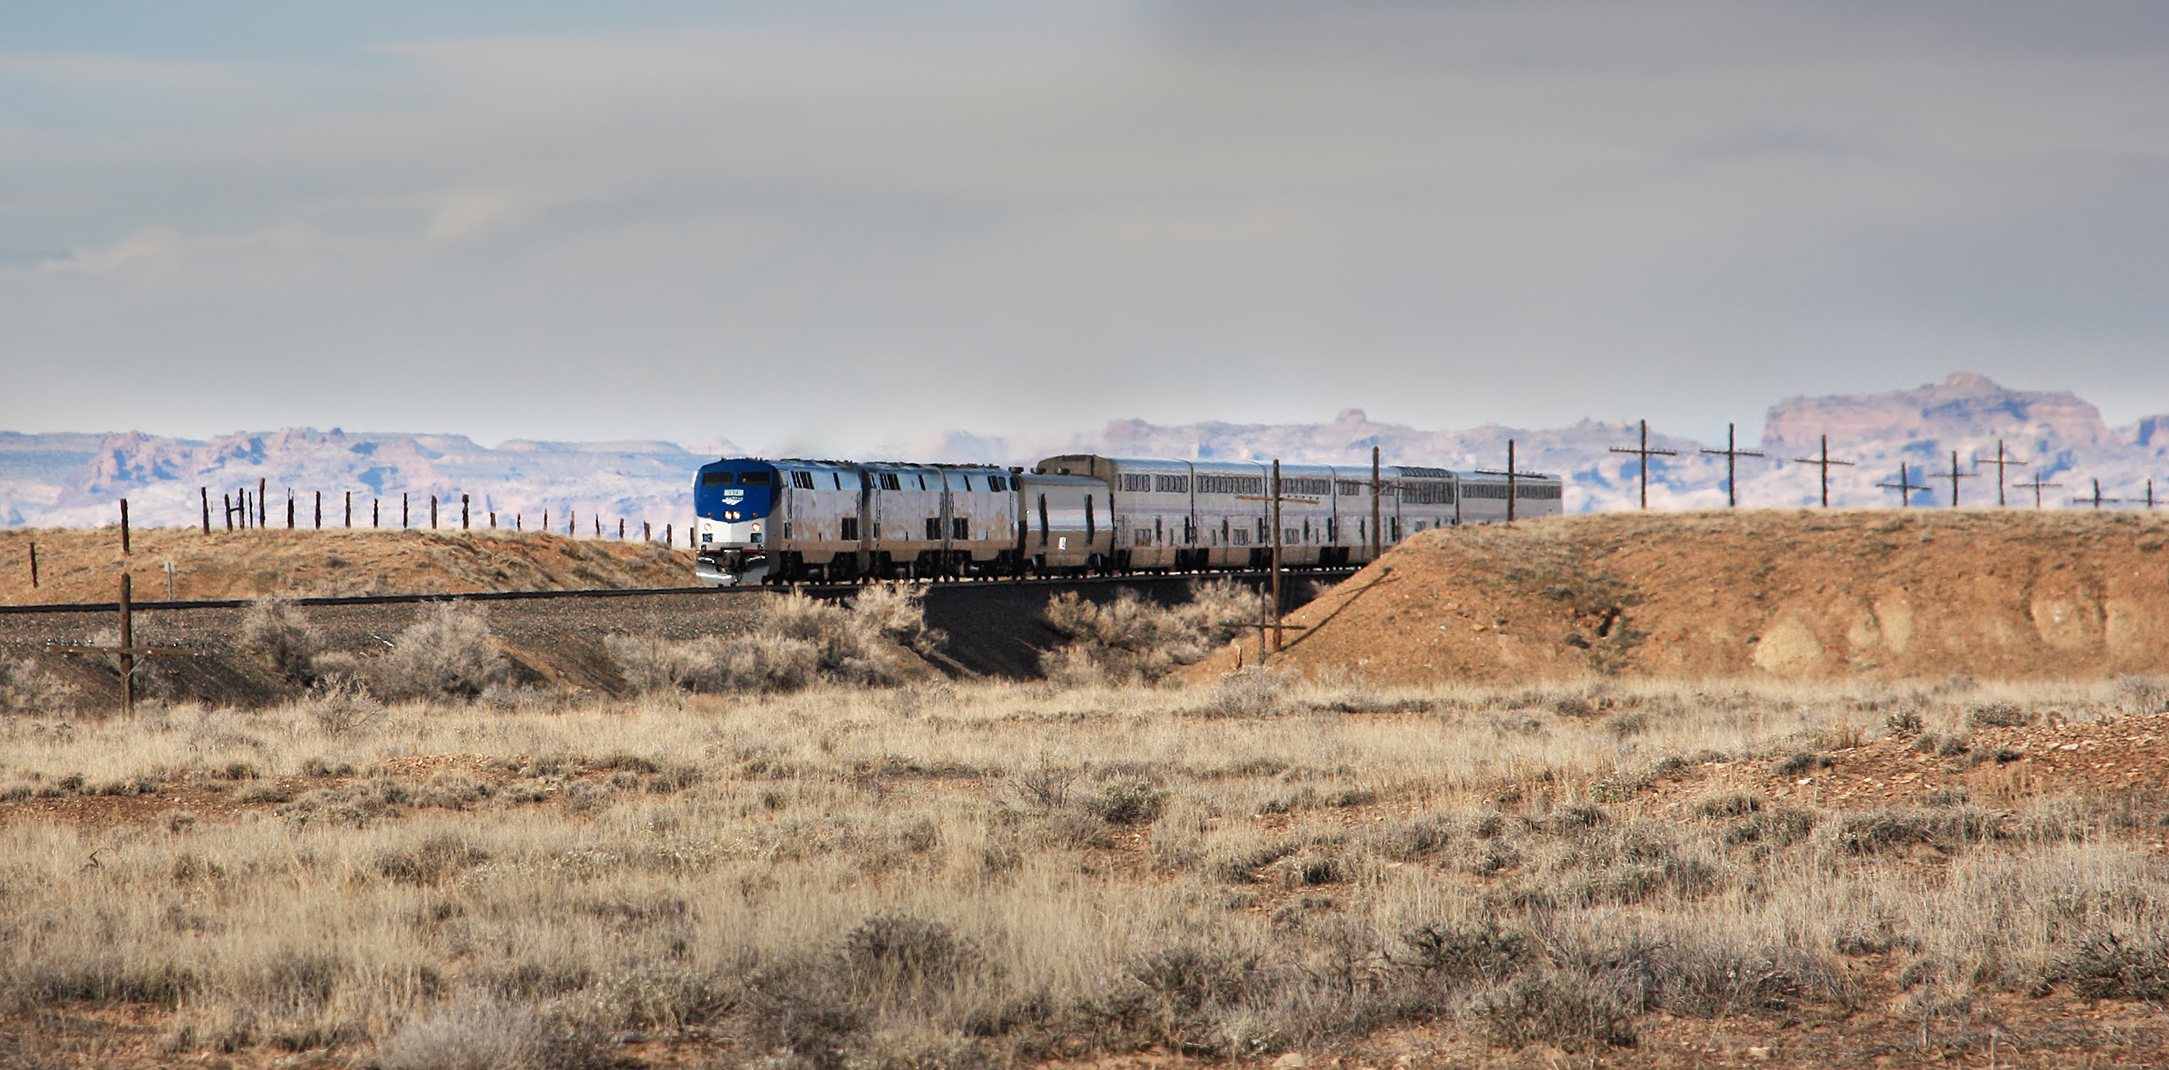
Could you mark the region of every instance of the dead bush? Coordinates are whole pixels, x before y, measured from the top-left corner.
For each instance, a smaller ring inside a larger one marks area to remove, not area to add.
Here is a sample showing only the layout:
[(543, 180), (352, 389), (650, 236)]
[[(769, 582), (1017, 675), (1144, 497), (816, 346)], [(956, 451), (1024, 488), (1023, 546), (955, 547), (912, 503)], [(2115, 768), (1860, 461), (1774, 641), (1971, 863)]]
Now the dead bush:
[(1524, 933), (1502, 929), (1495, 920), (1488, 919), (1478, 925), (1430, 925), (1413, 929), (1400, 936), (1404, 951), (1394, 962), (1451, 986), (1480, 982), (1497, 983), (1533, 963), (1537, 950)]
[(454, 1006), (404, 1022), (378, 1048), (374, 1064), (383, 1070), (522, 1070), (535, 1064), (545, 1037), (532, 1008), (487, 1003)]
[(29, 658), (0, 658), (0, 713), (48, 715), (74, 712), (77, 689)]
[(2031, 723), (2032, 713), (2023, 706), (2006, 703), (1991, 703), (1976, 706), (1969, 710), (1966, 719), (1967, 726), (1971, 729), (2021, 727)]
[(850, 606), (853, 616), (884, 639), (922, 653), (930, 653), (940, 647), (948, 638), (942, 631), (928, 627), (925, 620), (924, 587), (891, 582), (873, 585), (863, 589), (853, 597)]
[(2169, 937), (2158, 931), (2135, 934), (2104, 933), (2085, 940), (2060, 963), (2051, 979), (2068, 983), (2075, 994), (2088, 999), (2122, 999), (2159, 1002), (2169, 998)]
[(1201, 661), (1240, 632), (1264, 619), (1265, 601), (1254, 591), (1226, 579), (1192, 584), (1190, 601), (1173, 607), (1150, 602), (1125, 589), (1112, 603), (1095, 603), (1072, 591), (1051, 598), (1043, 617), (1065, 640), (1065, 645), (1042, 655), (1042, 668), (1049, 678), (1070, 685), (1159, 681), (1180, 667)]
[(451, 875), (488, 860), (488, 853), (467, 843), (464, 839), (452, 834), (439, 834), (428, 838), (411, 847), (382, 853), (376, 860), (376, 869), (380, 874), (396, 883), (426, 886), (435, 886)]
[(2141, 713), (2148, 713), (2169, 711), (2169, 679), (2158, 677), (2138, 675), (2122, 675), (2116, 678), (2115, 685), (2121, 699)]
[(1126, 826), (1149, 825), (1160, 817), (1165, 801), (1165, 793), (1146, 781), (1132, 779), (1114, 782), (1084, 802), (1084, 809), (1109, 825)]
[(383, 703), (357, 686), (349, 684), (338, 684), (318, 691), (295, 705), (295, 709), (313, 719), (323, 731), (331, 735), (342, 735), (371, 727), (383, 719), (387, 711)]
[(510, 667), (491, 634), (482, 610), (465, 602), (447, 602), (424, 609), (416, 621), (395, 639), (391, 651), (371, 663), (373, 690), (389, 699), (447, 698), (474, 699), (491, 685), (508, 678)]
[(241, 647), (264, 660), (274, 672), (290, 683), (307, 687), (317, 679), (315, 660), (322, 650), (323, 642), (320, 630), (287, 598), (269, 597), (254, 600), (242, 621)]
[(1487, 1037), (1496, 1048), (1518, 1049), (1537, 1043), (1549, 1044), (1572, 1053), (1596, 1048), (1633, 1046), (1637, 1039), (1634, 1002), (1615, 979), (1570, 971), (1542, 970), (1522, 974), (1482, 994), (1471, 1004), (1471, 1012), (1483, 1025)]

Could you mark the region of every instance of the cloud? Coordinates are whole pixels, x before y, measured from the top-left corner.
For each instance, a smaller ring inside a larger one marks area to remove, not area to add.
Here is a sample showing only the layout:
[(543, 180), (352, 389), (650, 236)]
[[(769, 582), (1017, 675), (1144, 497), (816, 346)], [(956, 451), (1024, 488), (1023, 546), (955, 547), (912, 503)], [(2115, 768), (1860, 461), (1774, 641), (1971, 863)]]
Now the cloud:
[[(2070, 19), (2112, 18), (2124, 32), (2028, 34), (2010, 5), (1988, 4), (1990, 28), (1969, 24), (1970, 7), (1545, 1), (1526, 3), (956, 5), (924, 19), (836, 4), (651, 29), (380, 40), (347, 65), (189, 64), (169, 76), (243, 88), (226, 97), (131, 88), (125, 61), (36, 74), (51, 86), (98, 85), (101, 121), (0, 123), (0, 220), (18, 248), (82, 250), (0, 279), (0, 314), (51, 403), (0, 402), (0, 422), (201, 430), (296, 423), (456, 427), (489, 437), (810, 440), (841, 452), (969, 425), (1019, 441), (1135, 415), (1160, 421), (1321, 419), (1345, 405), (1423, 427), (1647, 416), (1707, 435), (1775, 396), (1904, 386), (1960, 362), (2005, 379), (2114, 396), (2117, 421), (2169, 408), (2169, 384), (2148, 372), (2169, 328), (2141, 297), (2169, 268), (2158, 230), (2159, 159), (2169, 158), (2169, 12), (2077, 0)], [(122, 289), (82, 281), (158, 264), (187, 266)], [(188, 360), (201, 384), (157, 380), (156, 366)], [(91, 391), (86, 370), (118, 368), (123, 387)]]
[(434, 242), (459, 241), (510, 228), (518, 224), (526, 215), (526, 211), (516, 199), (507, 196), (486, 194), (464, 194), (450, 198), (432, 214), (425, 231), (426, 238)]

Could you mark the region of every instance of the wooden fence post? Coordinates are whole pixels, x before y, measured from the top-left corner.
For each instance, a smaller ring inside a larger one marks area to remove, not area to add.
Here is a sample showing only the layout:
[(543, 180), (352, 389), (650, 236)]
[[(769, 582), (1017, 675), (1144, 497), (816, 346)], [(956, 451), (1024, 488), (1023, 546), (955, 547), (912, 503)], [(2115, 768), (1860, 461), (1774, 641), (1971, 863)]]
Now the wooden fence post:
[(377, 497), (372, 497), (371, 528), (376, 529), (380, 527), (380, 516), (381, 498)]
[(132, 715), (134, 711), (134, 698), (133, 675), (135, 664), (134, 647), (132, 631), (131, 576), (124, 572), (120, 578), (118, 606), (119, 614), (121, 652), (119, 656), (121, 679), (123, 712)]
[(296, 528), (296, 504), (292, 488), (288, 488), (289, 497), (286, 510), (287, 527), (290, 531)]
[(35, 590), (39, 585), (39, 576), (36, 544), (33, 540), (29, 546), (29, 566), (31, 585)]
[(438, 526), (438, 496), (433, 493), (430, 497), (430, 530), (436, 530)]
[(207, 486), (202, 486), (200, 492), (202, 507), (202, 530), (205, 535), (209, 535), (211, 530), (209, 519)]
[(462, 530), (470, 530), (470, 495), (467, 493), (462, 493), (461, 497), (462, 503)]
[(411, 519), (410, 496), (409, 492), (402, 492), (402, 530), (409, 529)]
[(226, 529), (230, 534), (234, 529), (234, 507), (231, 493), (222, 493)]
[(621, 517), (618, 527), (618, 537), (620, 541), (624, 540), (626, 533), (626, 522), (625, 518)]
[(318, 530), (322, 529), (322, 495), (320, 490), (314, 493), (314, 528)]
[(129, 508), (127, 499), (123, 498), (119, 500), (120, 533), (121, 547), (124, 555), (128, 555), (131, 551), (130, 542)]
[(257, 503), (258, 509), (256, 526), (260, 528), (268, 527), (267, 500), (267, 478), (260, 478), (257, 496)]
[(352, 492), (349, 490), (344, 493), (345, 514), (344, 518), (345, 522), (345, 527), (350, 530), (353, 526), (353, 517)]
[(643, 521), (643, 542), (652, 542), (652, 531), (650, 522)]

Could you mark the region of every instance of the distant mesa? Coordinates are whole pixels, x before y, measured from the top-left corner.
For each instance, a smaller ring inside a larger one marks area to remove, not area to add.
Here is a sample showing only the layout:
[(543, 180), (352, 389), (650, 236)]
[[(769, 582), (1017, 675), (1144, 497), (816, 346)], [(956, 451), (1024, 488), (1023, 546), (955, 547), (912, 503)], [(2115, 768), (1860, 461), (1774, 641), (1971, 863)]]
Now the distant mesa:
[(1915, 390), (1876, 394), (1789, 398), (1772, 406), (1766, 418), (1764, 448), (1812, 452), (1826, 433), (1835, 442), (1910, 440), (1967, 440), (2005, 435), (2016, 438), (2051, 437), (2066, 446), (2101, 446), (2118, 442), (2096, 407), (2070, 392), (2028, 392), (2011, 390), (1978, 373), (1956, 372), (1939, 384), (1927, 384)]

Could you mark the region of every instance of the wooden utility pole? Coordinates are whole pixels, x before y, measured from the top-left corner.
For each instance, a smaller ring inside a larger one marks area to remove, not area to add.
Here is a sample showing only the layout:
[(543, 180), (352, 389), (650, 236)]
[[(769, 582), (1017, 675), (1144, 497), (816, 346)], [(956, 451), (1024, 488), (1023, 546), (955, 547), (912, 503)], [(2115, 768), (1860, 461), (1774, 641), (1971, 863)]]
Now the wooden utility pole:
[(2043, 508), (2042, 493), (2043, 488), (2060, 488), (2064, 484), (2044, 481), (2037, 478), (2034, 482), (2014, 485), (2019, 489), (2033, 489), (2037, 510)]
[(1510, 526), (1516, 518), (1516, 506), (1518, 499), (1518, 479), (1522, 477), (1540, 477), (1543, 473), (1533, 472), (1519, 472), (1517, 465), (1515, 440), (1509, 438), (1507, 454), (1508, 464), (1506, 470), (1475, 470), (1475, 474), (1496, 475), (1504, 475), (1508, 480), (1507, 515), (1506, 523)]
[(1905, 463), (1901, 463), (1900, 480), (1896, 483), (1877, 483), (1878, 488), (1899, 490), (1901, 494), (1901, 508), (1908, 508), (1910, 504), (1910, 493), (1917, 491), (1924, 491), (1931, 489), (1924, 485), (1915, 485), (1910, 483), (1909, 468)]
[(1640, 421), (1640, 443), (1638, 448), (1613, 447), (1609, 452), (1637, 455), (1640, 460), (1640, 508), (1646, 511), (1649, 468), (1649, 458), (1656, 456), (1676, 456), (1678, 451), (1668, 450), (1651, 450), (1648, 445), (1648, 433), (1646, 420)]
[(132, 582), (129, 574), (123, 573), (120, 578), (118, 605), (120, 638), (117, 646), (59, 646), (45, 648), (57, 652), (106, 654), (116, 656), (119, 665), (123, 713), (133, 714), (135, 705), (133, 676), (138, 656), (172, 655), (181, 656), (202, 656), (192, 651), (169, 648), (140, 648), (134, 645), (133, 627)]
[[(2006, 506), (2005, 479), (2005, 468), (2010, 467), (2026, 467), (2030, 462), (2007, 458), (2005, 441), (1999, 439), (1997, 443), (1997, 454), (1994, 462), (1997, 472), (1998, 500), (1999, 509)], [(1977, 456), (1972, 460), (1977, 468), (1984, 462)]]
[(1954, 509), (1959, 508), (1959, 479), (1964, 478), (1976, 478), (1979, 473), (1963, 473), (1959, 471), (1958, 458), (1956, 452), (1952, 451), (1950, 455), (1951, 467), (1948, 472), (1940, 473), (1931, 473), (1928, 478), (1949, 479), (1951, 486), (1951, 500), (1950, 507)]
[(1737, 449), (1735, 438), (1735, 424), (1728, 423), (1727, 449), (1723, 450), (1700, 449), (1699, 453), (1711, 455), (1724, 455), (1727, 459), (1727, 480), (1728, 508), (1737, 507), (1736, 480), (1736, 463), (1739, 456), (1760, 458), (1765, 456), (1763, 452)]
[(1372, 471), (1370, 485), (1371, 497), (1370, 540), (1373, 561), (1382, 555), (1381, 508), (1382, 485), (1381, 480), (1381, 452), (1379, 447), (1373, 446)]
[(2105, 498), (2102, 494), (2098, 478), (2091, 480), (2093, 493), (2089, 499), (2073, 499), (2071, 504), (2089, 504), (2097, 511), (2105, 504), (2121, 503), (2122, 499), (2118, 498)]
[(1818, 464), (1820, 471), (1821, 507), (1828, 509), (1829, 505), (1829, 469), (1833, 466), (1853, 466), (1855, 462), (1838, 460), (1834, 460), (1829, 456), (1828, 437), (1825, 433), (1821, 438), (1821, 450), (1819, 458), (1793, 458), (1796, 463)]
[(1277, 625), (1283, 609), (1282, 592), (1282, 562), (1283, 540), (1282, 513), (1283, 492), (1280, 460), (1275, 459), (1272, 466), (1271, 509), (1272, 534), (1271, 553), (1271, 616), (1275, 625), (1271, 647), (1277, 653), (1281, 648), (1281, 634)]
[(121, 549), (124, 555), (131, 554), (130, 537), (129, 508), (127, 498), (119, 499), (119, 518)]

